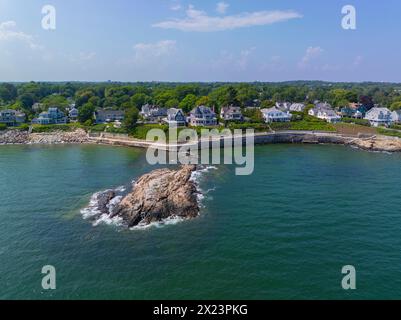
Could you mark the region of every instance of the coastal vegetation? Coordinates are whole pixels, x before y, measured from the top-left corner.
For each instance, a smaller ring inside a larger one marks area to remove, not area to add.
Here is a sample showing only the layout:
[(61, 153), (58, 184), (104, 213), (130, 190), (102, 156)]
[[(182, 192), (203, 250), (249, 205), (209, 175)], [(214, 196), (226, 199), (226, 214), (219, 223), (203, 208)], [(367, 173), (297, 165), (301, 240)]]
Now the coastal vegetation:
[[(80, 109), (79, 121), (83, 123), (89, 119), (94, 108), (112, 108), (124, 110), (128, 110), (133, 108), (140, 109), (142, 105), (148, 103), (168, 108), (178, 107), (187, 112), (199, 104), (219, 108), (225, 105), (237, 105), (243, 108), (256, 105), (264, 108), (273, 106), (276, 101), (298, 101), (312, 104), (315, 100), (326, 101), (337, 107), (352, 102), (360, 102), (366, 105), (378, 104), (395, 110), (401, 106), (401, 85), (390, 83), (331, 83), (315, 81), (297, 81), (293, 82), (273, 83), (172, 83), (151, 82), (147, 83), (117, 83), (113, 82), (101, 83), (85, 83), (73, 82), (57, 83), (35, 82), (11, 84), (12, 83), (0, 83), (0, 107), (23, 110), (31, 120), (39, 112), (43, 111), (52, 106), (56, 106), (62, 110), (66, 108), (71, 101), (75, 101), (76, 107)], [(32, 107), (39, 102), (36, 110)]]
[(381, 128), (377, 128), (378, 133), (387, 136), (396, 137), (401, 138), (401, 131)]
[[(401, 106), (401, 85), (393, 83), (331, 83), (315, 81), (297, 81), (279, 83), (160, 83), (156, 82), (146, 83), (82, 83), (76, 82), (54, 83), (39, 82), (19, 83), (0, 83), (0, 109), (22, 110), (26, 115), (26, 122), (17, 128), (22, 131), (28, 131), (30, 121), (49, 108), (55, 107), (64, 112), (73, 105), (78, 111), (77, 122), (49, 125), (32, 124), (32, 133), (43, 133), (55, 131), (70, 132), (79, 129), (92, 132), (103, 132), (125, 134), (138, 139), (145, 139), (149, 130), (156, 128), (167, 132), (168, 125), (143, 123), (139, 111), (144, 104), (156, 105), (162, 108), (178, 108), (187, 113), (196, 106), (203, 105), (214, 109), (222, 128), (237, 129), (253, 129), (257, 132), (288, 130), (323, 131), (330, 132), (371, 132), (394, 136), (400, 136), (401, 125), (392, 125), (390, 130), (370, 128), (369, 120), (342, 117), (341, 121), (343, 125), (332, 124), (308, 114), (309, 110), (313, 108), (315, 101), (326, 101), (336, 108), (353, 103), (359, 103), (369, 108), (377, 104), (397, 111)], [(301, 112), (292, 112), (291, 122), (275, 122), (267, 124), (260, 110), (262, 108), (271, 108), (279, 101), (298, 101), (307, 107)], [(125, 116), (119, 127), (108, 123), (97, 123), (94, 118), (94, 112), (100, 108), (124, 111)], [(219, 112), (222, 106), (235, 105), (240, 107), (246, 120), (242, 122), (224, 122), (219, 117)], [(7, 125), (0, 123), (0, 130), (5, 130)]]

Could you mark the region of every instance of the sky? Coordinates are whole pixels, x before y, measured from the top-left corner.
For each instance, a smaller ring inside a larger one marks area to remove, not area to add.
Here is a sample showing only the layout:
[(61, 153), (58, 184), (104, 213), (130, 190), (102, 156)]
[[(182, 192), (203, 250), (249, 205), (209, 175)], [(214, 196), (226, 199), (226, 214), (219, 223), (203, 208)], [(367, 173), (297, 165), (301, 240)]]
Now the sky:
[[(62, 0), (0, 0), (0, 81), (176, 81), (180, 82), (197, 81), (268, 81), (313, 80), (336, 81), (374, 81), (401, 82), (400, 40), (401, 20), (401, 1), (397, 0), (291, 0)], [(343, 29), (342, 22), (344, 16), (342, 8), (347, 5), (355, 7), (356, 29)], [(44, 29), (42, 20), (50, 21), (42, 10), (45, 5), (51, 5), (55, 10), (55, 29)]]

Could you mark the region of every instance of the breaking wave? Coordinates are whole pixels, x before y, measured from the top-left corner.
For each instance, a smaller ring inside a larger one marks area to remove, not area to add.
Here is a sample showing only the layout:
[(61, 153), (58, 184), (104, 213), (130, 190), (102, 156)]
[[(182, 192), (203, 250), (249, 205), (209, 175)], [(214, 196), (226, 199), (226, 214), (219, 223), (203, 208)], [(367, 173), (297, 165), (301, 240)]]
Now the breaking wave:
[[(117, 216), (112, 218), (110, 216), (115, 208), (122, 200), (127, 193), (127, 189), (125, 186), (121, 186), (115, 189), (97, 192), (91, 196), (89, 205), (81, 210), (81, 213), (84, 219), (91, 220), (94, 227), (102, 224), (118, 226), (126, 226), (122, 218)], [(204, 200), (208, 198), (208, 194), (215, 190), (214, 188), (203, 190), (200, 186), (201, 181), (204, 174), (212, 170), (217, 170), (217, 167), (213, 166), (204, 166), (206, 167), (201, 167), (192, 173), (190, 180), (195, 184), (197, 191), (197, 198), (199, 207), (204, 209)], [(172, 216), (161, 221), (148, 224), (144, 223), (141, 223), (134, 227), (130, 228), (130, 230), (146, 230), (152, 228), (161, 228), (170, 225), (174, 225), (187, 220), (187, 219), (180, 217)], [(108, 213), (103, 212), (98, 208), (101, 206), (102, 198), (111, 191), (115, 193), (115, 197), (110, 200), (106, 206)], [(134, 185), (135, 181), (134, 179), (131, 184)]]
[(197, 193), (198, 203), (199, 207), (202, 208), (204, 207), (204, 201), (207, 197), (209, 193), (215, 190), (215, 188), (213, 188), (206, 190), (206, 191), (201, 188), (200, 185), (201, 180), (205, 173), (207, 173), (212, 170), (217, 170), (217, 167), (213, 166), (205, 166), (193, 172), (190, 179), (195, 185), (197, 189)]
[[(124, 226), (123, 219), (117, 216), (112, 218), (110, 216), (116, 206), (120, 203), (123, 198), (126, 191), (126, 186), (121, 186), (117, 188), (112, 190), (107, 190), (98, 192), (92, 195), (88, 206), (82, 209), (81, 213), (84, 219), (92, 221), (92, 225), (95, 226), (102, 224), (121, 226)], [(114, 191), (116, 195), (114, 198), (112, 198), (106, 206), (108, 213), (103, 213), (99, 208), (101, 204), (101, 200), (104, 195), (110, 192), (110, 191)]]

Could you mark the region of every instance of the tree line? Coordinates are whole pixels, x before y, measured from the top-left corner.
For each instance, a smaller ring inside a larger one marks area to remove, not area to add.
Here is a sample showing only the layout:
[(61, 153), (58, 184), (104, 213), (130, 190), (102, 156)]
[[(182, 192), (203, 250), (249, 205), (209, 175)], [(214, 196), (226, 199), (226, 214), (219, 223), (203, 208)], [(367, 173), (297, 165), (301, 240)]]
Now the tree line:
[(271, 83), (169, 83), (150, 82), (146, 83), (117, 83), (113, 82), (101, 83), (84, 83), (74, 82), (54, 83), (40, 82), (18, 83), (0, 83), (0, 108), (22, 109), (31, 118), (43, 110), (35, 110), (31, 107), (36, 103), (40, 103), (43, 109), (53, 106), (65, 109), (73, 102), (80, 111), (80, 120), (84, 121), (90, 118), (96, 108), (110, 108), (129, 111), (133, 113), (147, 103), (167, 108), (177, 107), (187, 112), (199, 105), (214, 106), (217, 112), (222, 106), (233, 105), (244, 107), (254, 106), (269, 107), (280, 101), (299, 102), (310, 104), (316, 100), (329, 102), (335, 107), (344, 106), (351, 102), (361, 102), (369, 108), (376, 104), (393, 109), (401, 109), (401, 84), (387, 83), (331, 83), (315, 81), (297, 81), (293, 82)]

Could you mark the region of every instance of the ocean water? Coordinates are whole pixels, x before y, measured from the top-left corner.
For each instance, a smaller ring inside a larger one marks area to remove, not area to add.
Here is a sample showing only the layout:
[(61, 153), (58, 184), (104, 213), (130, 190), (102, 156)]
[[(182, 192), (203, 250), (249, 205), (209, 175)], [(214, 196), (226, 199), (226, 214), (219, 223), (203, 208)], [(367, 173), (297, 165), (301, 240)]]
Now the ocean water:
[[(87, 206), (93, 193), (106, 189), (130, 185), (132, 180), (154, 168), (146, 164), (143, 150), (102, 146), (0, 146), (0, 299), (400, 299), (401, 293), (401, 154), (370, 153), (341, 146), (270, 145), (257, 147), (255, 151), (255, 173), (250, 176), (235, 176), (233, 166), (219, 166), (200, 175), (199, 182), (204, 194), (202, 213), (199, 219), (144, 229), (128, 230), (112, 224), (101, 223), (94, 226), (93, 221), (83, 218), (81, 210)], [(357, 290), (343, 291), (341, 268), (346, 265), (354, 265), (357, 272)], [(57, 290), (43, 291), (41, 270), (44, 265), (53, 265), (57, 272)]]

